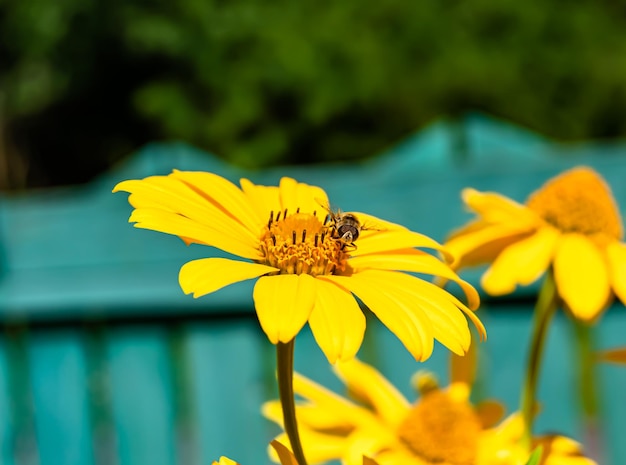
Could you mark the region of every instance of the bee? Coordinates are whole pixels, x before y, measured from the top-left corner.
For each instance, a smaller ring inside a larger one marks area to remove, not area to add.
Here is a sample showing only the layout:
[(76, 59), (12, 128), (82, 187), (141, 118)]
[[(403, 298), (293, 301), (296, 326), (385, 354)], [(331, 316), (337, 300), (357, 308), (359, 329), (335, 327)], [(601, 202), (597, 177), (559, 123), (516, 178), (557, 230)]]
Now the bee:
[(356, 246), (352, 243), (357, 240), (363, 228), (360, 221), (354, 213), (346, 212), (342, 212), (340, 209), (332, 210), (329, 205), (325, 204), (318, 200), (318, 203), (328, 211), (330, 220), (334, 231), (335, 237), (341, 240), (347, 245)]

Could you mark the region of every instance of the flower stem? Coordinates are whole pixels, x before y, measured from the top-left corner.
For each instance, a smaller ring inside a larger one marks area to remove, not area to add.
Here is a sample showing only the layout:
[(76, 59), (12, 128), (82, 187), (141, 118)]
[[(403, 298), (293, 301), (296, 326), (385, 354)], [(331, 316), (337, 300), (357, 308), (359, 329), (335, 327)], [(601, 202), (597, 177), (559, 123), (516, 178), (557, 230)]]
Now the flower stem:
[(593, 328), (577, 319), (573, 322), (577, 352), (575, 358), (578, 371), (579, 398), (582, 407), (584, 436), (587, 454), (590, 458), (595, 458), (598, 463), (604, 463), (600, 458), (602, 448), (602, 429), (598, 419), (600, 412), (600, 405), (598, 375), (594, 358), (595, 346)]
[(290, 442), (295, 457), (299, 465), (307, 465), (300, 440), (296, 418), (295, 401), (293, 387), (293, 366), (295, 338), (286, 343), (277, 342), (277, 369), (279, 394), (283, 415), (284, 428)]
[(532, 440), (532, 432), (538, 380), (542, 355), (550, 322), (558, 307), (558, 301), (555, 282), (552, 272), (548, 272), (542, 285), (534, 311), (533, 331), (531, 337), (530, 348), (521, 398), (521, 411), (524, 424), (524, 435), (522, 438), (523, 445), (530, 451)]

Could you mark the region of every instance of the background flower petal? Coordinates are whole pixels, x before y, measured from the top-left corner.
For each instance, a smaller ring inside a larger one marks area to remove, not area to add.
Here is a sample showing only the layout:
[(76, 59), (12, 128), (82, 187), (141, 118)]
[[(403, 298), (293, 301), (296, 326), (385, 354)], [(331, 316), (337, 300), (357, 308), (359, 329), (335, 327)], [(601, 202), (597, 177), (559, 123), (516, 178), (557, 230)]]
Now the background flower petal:
[(510, 222), (530, 226), (542, 223), (538, 216), (531, 210), (524, 205), (518, 203), (500, 194), (493, 192), (481, 192), (471, 188), (465, 188), (461, 194), (462, 198), (468, 207), (480, 216), (482, 220), (488, 223), (505, 223)]
[(346, 385), (348, 392), (354, 394), (357, 398), (365, 401), (374, 408), (375, 414), (380, 416), (388, 426), (397, 427), (405, 418), (410, 408), (410, 403), (381, 373), (371, 366), (356, 359), (337, 364), (334, 368), (338, 375)]
[(555, 248), (560, 234), (554, 227), (546, 226), (537, 230), (535, 234), (518, 241), (504, 249), (481, 279), (481, 283), (486, 292), (492, 295), (501, 295), (513, 292), (517, 285), (529, 285), (540, 277), (549, 267), (553, 257)]
[(315, 305), (308, 320), (315, 339), (331, 364), (339, 360), (346, 360), (355, 356), (361, 345), (366, 327), (365, 317), (357, 302), (349, 291), (333, 282), (328, 281), (318, 277), (315, 281), (316, 289), (316, 298)]
[(614, 292), (623, 303), (626, 304), (626, 244), (617, 241), (613, 241), (607, 245), (606, 252), (611, 282)]
[(492, 262), (502, 250), (511, 244), (516, 242), (529, 234), (528, 228), (513, 224), (489, 224), (481, 221), (472, 223), (452, 234), (444, 246), (454, 258), (452, 265), (454, 269)]
[(253, 295), (258, 318), (263, 330), (273, 344), (280, 342), (286, 343), (295, 337), (307, 321), (315, 303), (315, 293), (316, 287), (312, 276), (305, 274), (298, 275), (282, 274), (280, 275), (261, 277), (255, 285)]
[(558, 292), (569, 307), (576, 318), (586, 321), (591, 321), (602, 311), (610, 296), (610, 289), (607, 265), (602, 255), (595, 244), (581, 234), (567, 234), (562, 236), (557, 247), (554, 263), (554, 271)]
[(291, 451), (284, 445), (276, 440), (270, 442), (271, 446), (275, 451), (280, 461), (281, 465), (299, 465), (295, 457)]
[(432, 352), (434, 340), (432, 326), (427, 316), (415, 305), (414, 301), (409, 301), (403, 296), (393, 292), (396, 273), (383, 271), (367, 270), (349, 277), (339, 276), (326, 276), (325, 279), (330, 279), (347, 288), (361, 299), (368, 307), (400, 340), (414, 357), (417, 360), (422, 361), (428, 359)]
[(179, 283), (185, 294), (193, 293), (194, 298), (196, 298), (216, 291), (227, 285), (253, 278), (269, 273), (279, 271), (275, 268), (260, 264), (227, 259), (223, 258), (205, 258), (192, 261), (185, 264), (181, 267), (179, 274)]
[[(342, 456), (346, 446), (345, 442), (345, 438), (335, 435), (322, 433), (311, 430), (307, 428), (299, 428), (300, 437), (307, 461), (312, 464), (319, 464), (340, 458)], [(274, 439), (285, 445), (290, 444), (286, 434), (282, 433)], [(268, 447), (270, 457), (273, 461), (278, 462), (279, 458), (275, 450)]]

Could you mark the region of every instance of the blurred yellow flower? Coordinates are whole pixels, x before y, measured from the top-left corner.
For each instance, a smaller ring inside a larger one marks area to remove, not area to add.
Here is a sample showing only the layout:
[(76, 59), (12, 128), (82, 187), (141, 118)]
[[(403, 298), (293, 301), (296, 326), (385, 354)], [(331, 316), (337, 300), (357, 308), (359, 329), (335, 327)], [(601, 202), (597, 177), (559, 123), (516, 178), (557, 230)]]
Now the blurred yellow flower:
[[(311, 465), (338, 459), (345, 465), (359, 465), (363, 454), (372, 457), (381, 465), (525, 465), (529, 457), (529, 451), (520, 445), (523, 431), (523, 422), (517, 413), (498, 424), (503, 409), (493, 402), (473, 406), (469, 401), (470, 387), (468, 381), (456, 380), (445, 389), (441, 389), (430, 375), (421, 375), (416, 380), (422, 396), (413, 405), (386, 379), (374, 368), (355, 359), (334, 366), (336, 371), (346, 385), (348, 391), (358, 402), (344, 398), (299, 375), (294, 378), (294, 392), (304, 399), (297, 407), (300, 433), (305, 453)], [(545, 436), (533, 439), (533, 446), (543, 445), (542, 465), (595, 465), (593, 461), (583, 456), (577, 443), (562, 436)], [(280, 403), (273, 401), (265, 404), (262, 410), (269, 419), (281, 424)]]
[[(231, 254), (236, 258), (205, 258), (188, 262), (180, 269), (179, 280), (183, 291), (198, 297), (239, 281), (258, 278), (253, 293), (256, 310), (261, 326), (273, 344), (290, 342), (308, 321), (317, 342), (331, 363), (353, 357), (361, 345), (365, 328), (365, 318), (353, 294), (357, 296), (403, 343), (417, 360), (429, 358), (435, 338), (455, 353), (462, 354), (469, 348), (471, 336), (464, 313), (477, 327), (482, 338), (485, 334), (484, 327), (472, 311), (480, 304), (476, 290), (456, 275), (448, 265), (417, 247), (431, 249), (445, 253), (440, 244), (421, 234), (362, 213), (353, 214), (363, 228), (339, 233), (341, 225), (335, 214), (327, 222), (327, 195), (321, 188), (300, 183), (290, 178), (282, 178), (279, 186), (260, 186), (242, 178), (241, 189), (220, 176), (211, 173), (175, 171), (169, 175), (121, 182), (113, 190), (130, 192), (129, 201), (135, 208), (129, 220), (136, 226), (179, 236), (187, 242), (212, 246)], [(468, 298), (468, 307), (442, 288), (407, 273), (417, 273), (443, 277), (457, 282)]]
[(212, 465), (239, 465), (238, 462), (236, 462), (226, 457), (222, 456), (223, 457), (220, 457), (219, 461), (214, 461), (213, 460)]
[(559, 295), (576, 318), (586, 322), (593, 322), (608, 305), (614, 292), (622, 301), (626, 303), (626, 246), (623, 242), (623, 229), (621, 217), (609, 187), (595, 171), (586, 167), (576, 167), (550, 180), (544, 186), (529, 197), (524, 206), (496, 193), (482, 193), (472, 189), (465, 189), (462, 194), (463, 200), (478, 218), (453, 234), (444, 246), (455, 256), (454, 268), (492, 263), (480, 282), (486, 292), (493, 295), (502, 295), (513, 292), (517, 285), (529, 285), (552, 267)]

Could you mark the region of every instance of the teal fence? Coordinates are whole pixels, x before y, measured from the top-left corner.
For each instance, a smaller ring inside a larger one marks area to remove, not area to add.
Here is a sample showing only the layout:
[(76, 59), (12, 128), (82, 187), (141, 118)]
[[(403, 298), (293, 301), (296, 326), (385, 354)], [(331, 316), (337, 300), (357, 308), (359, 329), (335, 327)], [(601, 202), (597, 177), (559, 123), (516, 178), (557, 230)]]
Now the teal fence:
[[(277, 168), (260, 172), (243, 172), (182, 144), (154, 144), (143, 149), (121, 166), (86, 186), (3, 196), (0, 204), (0, 462), (9, 465), (140, 465), (207, 464), (221, 455), (228, 455), (245, 465), (268, 463), (265, 447), (277, 429), (258, 414), (262, 402), (277, 395), (273, 373), (274, 351), (257, 324), (252, 304), (250, 283), (237, 284), (198, 300), (183, 295), (176, 278), (181, 265), (188, 260), (205, 256), (207, 250), (195, 245), (188, 247), (174, 237), (132, 228), (126, 221), (131, 209), (124, 194), (111, 195), (111, 189), (119, 180), (169, 173), (173, 168), (216, 172), (234, 181), (245, 176), (258, 183), (275, 184), (283, 174), (326, 188), (332, 202), (345, 210), (365, 211), (402, 224), (440, 240), (468, 219), (458, 195), (465, 186), (498, 191), (521, 201), (549, 177), (578, 163), (592, 166), (607, 179), (623, 209), (626, 205), (626, 145), (559, 144), (477, 115), (460, 122), (435, 124), (386, 153), (359, 164)], [(512, 410), (517, 403), (536, 287), (529, 287), (506, 299), (485, 299), (481, 314), (489, 333), (489, 341), (481, 346), (482, 367), (479, 394), (499, 398)], [(570, 322), (560, 314), (550, 334), (540, 393), (545, 404), (537, 425), (539, 430), (557, 430), (585, 440), (578, 398), (577, 367)], [(372, 362), (410, 397), (409, 377), (418, 369), (427, 367), (446, 379), (447, 352), (439, 346), (430, 361), (418, 365), (393, 336), (371, 318), (360, 357)], [(619, 438), (626, 425), (626, 369), (607, 365), (599, 368), (603, 464), (620, 464), (626, 462), (626, 443)], [(340, 391), (341, 387), (306, 329), (296, 345), (296, 369)], [(599, 348), (626, 344), (626, 311), (618, 303), (607, 312), (594, 334)], [(470, 271), (463, 276), (476, 284), (478, 273)]]

